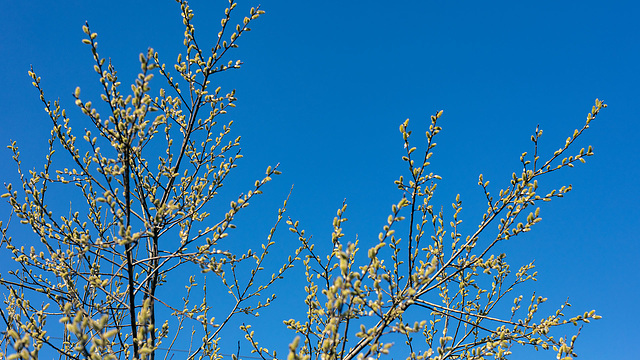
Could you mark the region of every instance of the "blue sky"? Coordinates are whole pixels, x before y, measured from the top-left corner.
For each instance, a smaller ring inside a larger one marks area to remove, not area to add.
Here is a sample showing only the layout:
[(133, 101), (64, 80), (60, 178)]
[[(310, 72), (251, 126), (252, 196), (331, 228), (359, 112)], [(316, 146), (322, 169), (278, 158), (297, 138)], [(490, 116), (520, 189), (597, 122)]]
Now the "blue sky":
[[(220, 78), (222, 86), (237, 88), (238, 106), (229, 116), (235, 121), (234, 133), (242, 135), (244, 159), (233, 178), (232, 189), (247, 189), (268, 165), (279, 163), (284, 174), (271, 183), (266, 194), (239, 221), (237, 237), (265, 234), (291, 185), (295, 184), (289, 210), (319, 242), (327, 241), (335, 211), (346, 197), (349, 205), (346, 237), (374, 238), (384, 223), (390, 207), (400, 196), (392, 182), (404, 171), (399, 123), (410, 117), (415, 135), (422, 134), (430, 115), (443, 108), (443, 127), (431, 170), (443, 176), (437, 200), (447, 209), (459, 192), (464, 203), (462, 218), (471, 229), (484, 210), (477, 179), (480, 172), (498, 188), (509, 181), (511, 172), (519, 170), (519, 154), (531, 150), (529, 138), (538, 123), (544, 131), (542, 149), (553, 153), (583, 121), (597, 96), (609, 105), (587, 132), (579, 146), (593, 145), (596, 154), (583, 165), (549, 178), (549, 187), (573, 183), (574, 191), (542, 208), (542, 222), (529, 234), (502, 246), (515, 266), (535, 258), (540, 276), (535, 288), (555, 305), (569, 297), (577, 312), (594, 308), (605, 318), (584, 328), (577, 347), (580, 359), (631, 358), (637, 353), (637, 328), (630, 318), (638, 302), (640, 284), (635, 273), (640, 262), (638, 166), (638, 132), (640, 32), (640, 6), (630, 1), (595, 1), (481, 2), (413, 1), (323, 2), (263, 0), (260, 7), (267, 12), (242, 39), (234, 57), (246, 62), (241, 70)], [(81, 26), (86, 19), (97, 34), (101, 53), (112, 58), (123, 79), (133, 79), (139, 67), (138, 54), (152, 45), (169, 64), (181, 49), (182, 33), (179, 9), (173, 1), (156, 1), (152, 6), (118, 0), (106, 2), (64, 1), (1, 2), (0, 9), (0, 142), (7, 145), (11, 139), (22, 145), (24, 164), (38, 164), (44, 155), (50, 124), (26, 73), (33, 64), (50, 98), (60, 97), (64, 104), (73, 108), (72, 93), (77, 85), (90, 95), (97, 84), (88, 47), (82, 44)], [(225, 1), (193, 1), (195, 24), (203, 39), (214, 39)], [(17, 181), (8, 149), (0, 150), (2, 181)], [(284, 351), (292, 334), (283, 331), (263, 344)], [(295, 239), (282, 230), (280, 236), (285, 245), (295, 246)], [(240, 1), (238, 14), (242, 14), (257, 2)]]

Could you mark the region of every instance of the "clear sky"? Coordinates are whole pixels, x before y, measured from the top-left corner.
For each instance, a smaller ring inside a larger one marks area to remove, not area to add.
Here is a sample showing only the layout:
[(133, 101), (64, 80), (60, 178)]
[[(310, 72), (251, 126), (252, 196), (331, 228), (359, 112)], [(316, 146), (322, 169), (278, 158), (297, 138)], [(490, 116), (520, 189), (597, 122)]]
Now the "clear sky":
[[(538, 123), (544, 131), (542, 149), (553, 153), (584, 120), (597, 96), (609, 105), (585, 135), (580, 146), (593, 145), (596, 155), (580, 166), (549, 178), (551, 185), (573, 184), (574, 191), (542, 208), (542, 222), (531, 232), (499, 249), (509, 253), (514, 267), (535, 258), (539, 273), (537, 293), (549, 298), (549, 313), (568, 296), (576, 311), (595, 309), (605, 318), (585, 327), (576, 347), (581, 359), (634, 358), (639, 351), (635, 313), (640, 292), (637, 270), (640, 263), (639, 156), (638, 148), (640, 92), (640, 6), (634, 1), (378, 1), (261, 1), (261, 8), (267, 12), (240, 41), (240, 47), (233, 57), (245, 61), (244, 69), (222, 77), (221, 85), (237, 88), (238, 103), (228, 119), (235, 119), (235, 134), (243, 135), (243, 158), (231, 189), (247, 189), (268, 165), (279, 163), (284, 174), (271, 183), (265, 196), (253, 205), (238, 224), (237, 238), (267, 231), (291, 185), (295, 184), (289, 210), (318, 242), (329, 242), (333, 216), (345, 197), (349, 205), (346, 238), (374, 239), (381, 228), (392, 204), (401, 196), (392, 183), (405, 169), (400, 159), (403, 144), (397, 126), (409, 117), (416, 134), (422, 134), (430, 115), (443, 108), (443, 128), (431, 170), (443, 176), (438, 199), (447, 210), (458, 192), (463, 197), (463, 220), (471, 228), (485, 210), (477, 180), (480, 172), (497, 188), (509, 182), (511, 171), (519, 171), (519, 154), (531, 150), (529, 138)], [(36, 69), (50, 98), (60, 97), (66, 107), (73, 108), (72, 91), (78, 85), (89, 95), (97, 86), (90, 53), (80, 40), (85, 19), (97, 33), (101, 54), (112, 58), (123, 79), (133, 79), (138, 69), (137, 55), (152, 45), (169, 64), (181, 50), (182, 32), (179, 9), (173, 1), (33, 1), (2, 1), (0, 13), (0, 143), (17, 140), (23, 147), (23, 161), (34, 166), (44, 158), (50, 123), (27, 74), (30, 64)], [(194, 0), (195, 24), (203, 38), (213, 39), (219, 26), (223, 1)], [(284, 352), (294, 333), (279, 331), (265, 336), (264, 345)], [(8, 149), (0, 150), (0, 172), (3, 182), (17, 180)], [(296, 239), (281, 230), (279, 239), (294, 248)], [(243, 0), (238, 4), (239, 14), (259, 3)], [(293, 300), (282, 299), (282, 306), (295, 306)], [(292, 293), (302, 285), (290, 280)], [(1, 204), (2, 215), (9, 208)]]

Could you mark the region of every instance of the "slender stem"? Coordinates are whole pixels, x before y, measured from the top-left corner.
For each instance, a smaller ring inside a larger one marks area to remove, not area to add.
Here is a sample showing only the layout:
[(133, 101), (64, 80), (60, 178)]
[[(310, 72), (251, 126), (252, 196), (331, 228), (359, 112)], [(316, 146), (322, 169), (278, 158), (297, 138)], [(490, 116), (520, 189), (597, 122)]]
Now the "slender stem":
[[(133, 356), (134, 360), (138, 358), (138, 345), (136, 339), (137, 334), (135, 310), (135, 294), (134, 271), (132, 251), (132, 244), (128, 242), (125, 245), (128, 277), (129, 307), (129, 314), (131, 326), (133, 348), (134, 352)], [(131, 210), (130, 191), (130, 160), (129, 162), (130, 152), (128, 141), (125, 146), (124, 161), (124, 187), (126, 218), (126, 228), (125, 232), (129, 231)]]

